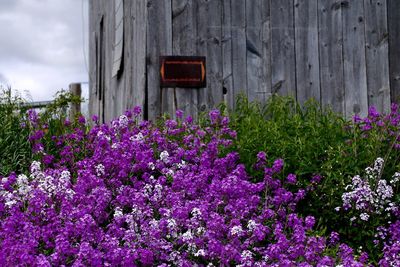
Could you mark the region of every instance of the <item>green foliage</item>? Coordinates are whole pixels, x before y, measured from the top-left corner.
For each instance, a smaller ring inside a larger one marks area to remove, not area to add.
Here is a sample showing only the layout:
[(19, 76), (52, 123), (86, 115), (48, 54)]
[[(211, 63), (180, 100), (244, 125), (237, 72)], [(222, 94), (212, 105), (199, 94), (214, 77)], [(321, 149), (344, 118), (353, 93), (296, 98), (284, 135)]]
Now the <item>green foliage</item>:
[(239, 152), (242, 160), (250, 173), (254, 173), (251, 163), (255, 162), (258, 151), (265, 151), (269, 157), (269, 164), (278, 158), (283, 158), (285, 162), (285, 174), (293, 173), (301, 177), (302, 185), (307, 184), (313, 175), (320, 173), (320, 168), (329, 156), (329, 149), (346, 140), (348, 136), (343, 130), (347, 122), (340, 116), (334, 113), (328, 109), (322, 110), (317, 102), (311, 100), (305, 104), (304, 108), (300, 107), (293, 98), (288, 97), (272, 96), (264, 106), (256, 102), (250, 103), (244, 96), (240, 96), (237, 101), (235, 110), (230, 112), (231, 126), (238, 132), (238, 138), (235, 147)]
[[(342, 211), (338, 212), (334, 209), (342, 205), (341, 197), (345, 190), (345, 186), (350, 183), (353, 176), (364, 173), (364, 169), (374, 163), (377, 157), (385, 158), (385, 167), (382, 177), (388, 181), (395, 171), (400, 171), (400, 152), (392, 148), (397, 136), (391, 135), (387, 125), (383, 127), (374, 127), (367, 133), (361, 129), (363, 124), (356, 124), (327, 108), (322, 108), (314, 99), (307, 102), (301, 107), (292, 97), (283, 97), (274, 95), (264, 104), (248, 101), (243, 95), (237, 99), (236, 108), (229, 112), (231, 123), (231, 127), (237, 131), (237, 138), (233, 149), (239, 152), (241, 160), (255, 181), (263, 180), (262, 173), (253, 168), (259, 151), (266, 151), (269, 164), (279, 157), (285, 160), (283, 177), (290, 173), (296, 174), (298, 181), (296, 187), (308, 187), (310, 191), (305, 200), (299, 203), (299, 210), (304, 216), (312, 215), (318, 218), (318, 229), (339, 232), (342, 240), (350, 244), (354, 247), (364, 246), (366, 239), (372, 245), (373, 236), (377, 226), (387, 224), (388, 218), (378, 218), (362, 226), (355, 227), (349, 223), (350, 216)], [(322, 176), (321, 182), (317, 184), (311, 180), (317, 174)], [(372, 247), (366, 248), (374, 258), (378, 257)]]
[(50, 152), (55, 150), (55, 145), (52, 137), (65, 134), (68, 128), (64, 125), (67, 116), (66, 110), (71, 103), (81, 103), (81, 98), (68, 92), (61, 90), (55, 96), (53, 103), (47, 106), (40, 114), (40, 119), (35, 127), (28, 122), (27, 107), (23, 105), (25, 102), (21, 97), (12, 95), (11, 88), (0, 88), (0, 117), (2, 118), (0, 121), (0, 176), (4, 176), (13, 171), (19, 173), (27, 170), (33, 158), (32, 147), (29, 138), (36, 131), (40, 130), (44, 132), (43, 144), (46, 148)]
[(67, 91), (62, 90), (57, 92), (52, 103), (45, 108), (40, 114), (40, 118), (39, 127), (45, 132), (42, 142), (48, 152), (53, 155), (58, 149), (55, 147), (54, 136), (62, 136), (68, 132), (72, 132), (73, 127), (78, 126), (77, 120), (81, 114), (76, 114), (76, 118), (71, 118), (71, 127), (66, 127), (65, 122), (69, 121), (67, 112), (68, 108), (71, 104), (81, 103), (83, 101), (80, 97), (73, 94)]
[(0, 167), (0, 176), (2, 176), (17, 170), (21, 172), (25, 170), (29, 165), (29, 161), (31, 157), (31, 148), (28, 140), (29, 130), (26, 128), (21, 127), (21, 123), (25, 123), (24, 113), (19, 110), (19, 105), (24, 102), (21, 97), (11, 95), (11, 88), (0, 88)]

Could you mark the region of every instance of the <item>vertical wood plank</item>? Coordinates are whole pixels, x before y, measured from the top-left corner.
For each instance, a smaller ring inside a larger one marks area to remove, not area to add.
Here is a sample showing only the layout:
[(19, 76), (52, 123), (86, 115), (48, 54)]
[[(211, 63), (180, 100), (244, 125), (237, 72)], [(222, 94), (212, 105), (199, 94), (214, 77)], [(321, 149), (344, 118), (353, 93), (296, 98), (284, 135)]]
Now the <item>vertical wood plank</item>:
[(146, 38), (147, 54), (147, 101), (148, 117), (150, 120), (154, 120), (164, 112), (173, 112), (171, 108), (173, 103), (173, 89), (165, 88), (160, 89), (159, 56), (172, 54), (172, 11), (171, 0), (165, 0), (161, 2), (154, 0), (147, 0), (148, 18), (147, 34)]
[(295, 34), (296, 56), (296, 60), (297, 94), (297, 100), (302, 104), (309, 99), (313, 98), (320, 101), (319, 53), (318, 40), (318, 1), (299, 0), (295, 0)]
[(343, 36), (343, 49), (344, 71), (345, 101), (345, 108), (346, 116), (349, 117), (354, 114), (360, 114), (364, 116), (368, 113), (368, 108), (367, 81), (366, 74), (365, 47), (365, 30), (364, 23), (365, 21), (363, 1), (348, 1), (347, 4), (342, 6)]
[(272, 54), (271, 61), (272, 67), (272, 92), (284, 95), (289, 95), (296, 96), (296, 88), (295, 57), (294, 26), (293, 0), (283, 0), (279, 1), (271, 1), (271, 14)]
[(97, 15), (98, 11), (98, 7), (97, 2), (93, 1), (89, 1), (88, 5), (89, 15), (88, 19), (89, 27), (89, 43), (88, 47), (91, 48), (88, 50), (89, 66), (89, 114), (97, 114), (96, 110), (97, 106), (97, 86), (96, 82), (97, 58), (98, 49), (97, 45), (98, 33), (98, 17)]
[[(174, 55), (195, 55), (196, 51), (196, 41), (197, 37), (196, 24), (196, 16), (194, 12), (194, 0), (172, 0), (172, 32), (173, 36), (172, 51)], [(198, 112), (198, 94), (196, 90), (184, 88), (176, 88), (175, 90), (174, 101), (176, 105), (175, 109), (181, 109), (185, 115), (192, 115), (195, 120)]]
[(223, 0), (222, 23), (222, 58), (223, 84), (223, 88), (225, 91), (224, 100), (229, 108), (233, 108), (235, 103), (234, 94), (233, 82), (232, 65), (232, 32), (231, 25), (232, 15), (231, 4), (231, 0)]
[(262, 0), (247, 0), (246, 3), (246, 69), (247, 73), (246, 77), (248, 98), (251, 101), (258, 100), (260, 96), (263, 96), (263, 90), (261, 89), (262, 69), (263, 62), (262, 53)]
[(112, 37), (113, 35), (114, 22), (112, 14), (113, 6), (113, 1), (103, 1), (104, 13), (104, 42), (105, 46), (104, 69), (103, 67), (104, 75), (104, 91), (101, 104), (104, 122), (108, 122), (114, 118), (113, 104), (116, 102), (116, 90), (113, 90), (112, 83), (111, 75), (113, 43)]
[(132, 7), (132, 13), (134, 14), (133, 31), (134, 35), (132, 41), (132, 46), (134, 58), (133, 61), (133, 71), (134, 69), (133, 77), (133, 81), (132, 90), (134, 91), (134, 95), (132, 101), (134, 106), (144, 107), (145, 100), (146, 80), (146, 40), (147, 18), (147, 10), (146, 1), (140, 0), (134, 0)]
[(222, 61), (222, 28), (221, 30), (222, 22), (222, 1), (218, 0), (207, 0), (207, 10), (208, 8), (207, 17), (208, 24), (207, 33), (207, 69), (208, 67), (207, 76), (207, 97), (200, 98), (206, 101), (202, 103), (209, 102), (208, 109), (215, 107), (223, 101)]
[(210, 64), (211, 60), (208, 56), (208, 42), (209, 36), (208, 32), (209, 24), (209, 6), (207, 0), (198, 0), (193, 3), (194, 12), (196, 15), (196, 30), (197, 34), (196, 43), (196, 55), (206, 57), (206, 74), (207, 84), (205, 88), (196, 89), (198, 93), (198, 108), (199, 112), (203, 112), (210, 108), (211, 90), (216, 90), (216, 88), (210, 87)]
[(272, 68), (271, 61), (271, 52), (272, 48), (271, 37), (271, 18), (270, 16), (271, 0), (262, 0), (261, 4), (262, 4), (261, 8), (262, 30), (261, 36), (262, 44), (262, 60), (261, 77), (261, 81), (260, 92), (257, 97), (260, 102), (262, 103), (266, 102), (271, 95), (272, 86), (271, 85), (271, 72)]
[(368, 96), (368, 106), (374, 106), (381, 112), (388, 112), (390, 109), (390, 83), (389, 74), (388, 41), (387, 14), (387, 7), (386, 0), (364, 0), (365, 20), (366, 55), (366, 57)]
[(222, 102), (223, 98), (222, 85), (222, 16), (222, 2), (219, 0), (200, 0), (195, 2), (194, 9), (195, 7), (194, 13), (197, 14), (196, 24), (197, 28), (197, 39), (196, 43), (197, 47), (197, 55), (206, 56), (207, 84), (207, 87), (198, 89), (198, 106), (200, 112), (206, 111)]
[(388, 0), (388, 18), (389, 40), (389, 68), (390, 76), (391, 98), (392, 103), (400, 103), (400, 41), (400, 1), (396, 0)]
[(246, 23), (246, 0), (231, 0), (231, 25), (232, 47), (232, 60), (233, 94), (233, 98), (236, 99), (236, 96), (241, 93), (245, 93), (247, 96), (247, 73), (246, 68), (247, 64), (246, 59), (246, 29), (245, 31)]
[(124, 103), (124, 109), (126, 110), (131, 109), (133, 104), (130, 102), (133, 97), (134, 91), (132, 87), (133, 81), (133, 64), (134, 56), (132, 52), (133, 40), (133, 34), (129, 34), (133, 32), (134, 28), (133, 29), (132, 1), (124, 1), (124, 27), (125, 27), (124, 31), (123, 40), (124, 44), (123, 61), (123, 71), (122, 75), (123, 83), (121, 81), (121, 86), (123, 86), (123, 90), (125, 91), (123, 99)]
[(321, 103), (326, 106), (331, 106), (335, 112), (345, 113), (344, 100), (343, 67), (343, 62), (342, 51), (343, 47), (342, 32), (342, 24), (341, 3), (334, 0), (319, 0), (318, 2), (319, 38), (320, 75), (321, 97)]

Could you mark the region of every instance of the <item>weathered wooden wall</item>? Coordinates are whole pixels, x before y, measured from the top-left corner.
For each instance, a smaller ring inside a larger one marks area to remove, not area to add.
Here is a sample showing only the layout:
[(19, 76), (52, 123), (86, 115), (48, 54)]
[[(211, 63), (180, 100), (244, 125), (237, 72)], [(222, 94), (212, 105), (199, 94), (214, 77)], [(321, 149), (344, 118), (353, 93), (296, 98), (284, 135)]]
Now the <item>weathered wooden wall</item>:
[[(391, 102), (400, 102), (400, 1), (396, 0), (172, 0), (123, 0), (124, 13), (123, 58), (120, 73), (112, 78), (115, 10), (114, 0), (90, 0), (90, 111), (94, 114), (100, 114), (103, 120), (109, 120), (135, 105), (143, 106), (146, 118), (153, 119), (164, 112), (174, 113), (175, 109), (182, 109), (187, 114), (195, 115), (212, 107), (225, 100), (230, 107), (234, 107), (236, 95), (243, 92), (252, 100), (265, 101), (273, 93), (292, 95), (302, 102), (312, 97), (348, 116), (354, 113), (366, 114), (369, 105), (374, 105), (381, 111), (388, 111)], [(192, 55), (207, 56), (207, 87), (199, 89), (159, 88), (159, 55)]]

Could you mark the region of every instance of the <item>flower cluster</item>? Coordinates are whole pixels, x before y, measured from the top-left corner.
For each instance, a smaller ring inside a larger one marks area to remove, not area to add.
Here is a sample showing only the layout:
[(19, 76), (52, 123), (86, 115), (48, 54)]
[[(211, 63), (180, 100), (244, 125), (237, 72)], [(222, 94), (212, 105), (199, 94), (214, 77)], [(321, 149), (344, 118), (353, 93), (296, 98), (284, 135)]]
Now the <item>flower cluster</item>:
[[(264, 179), (256, 184), (252, 182), (236, 152), (223, 153), (224, 149), (230, 146), (237, 133), (228, 128), (229, 120), (216, 111), (210, 113), (210, 124), (205, 127), (193, 124), (190, 117), (183, 121), (166, 120), (164, 127), (157, 127), (146, 121), (138, 122), (140, 110), (135, 109), (107, 125), (95, 125), (87, 134), (79, 127), (73, 132), (53, 139), (58, 143), (59, 152), (49, 163), (33, 161), (29, 175), (11, 175), (0, 182), (0, 266), (28, 265), (47, 266), (73, 265), (78, 266), (194, 266), (236, 265), (241, 266), (334, 266), (339, 263), (348, 266), (364, 266), (367, 257), (356, 257), (351, 248), (344, 244), (338, 244), (338, 236), (334, 232), (328, 240), (312, 232), (316, 221), (311, 215), (303, 218), (296, 213), (296, 204), (304, 198), (306, 190), (298, 189), (293, 192), (289, 190), (297, 181), (293, 173), (283, 179), (279, 178), (284, 164), (283, 160), (277, 159), (271, 167), (265, 165), (265, 153), (260, 153), (258, 167), (263, 169)], [(35, 138), (35, 143), (40, 144), (40, 138)], [(332, 254), (338, 249), (337, 255)]]
[[(351, 210), (356, 213), (360, 220), (364, 221), (368, 221), (371, 215), (379, 215), (389, 217), (394, 214), (398, 213), (399, 208), (393, 200), (393, 189), (390, 184), (395, 185), (398, 181), (398, 173), (395, 173), (389, 185), (385, 179), (380, 179), (383, 167), (384, 161), (382, 158), (377, 158), (373, 167), (368, 167), (365, 169), (366, 173), (366, 178), (363, 178), (357, 175), (352, 178), (352, 183), (344, 188), (348, 191), (342, 194), (343, 207), (344, 211)], [(353, 221), (358, 218), (353, 217), (349, 220)]]
[(383, 258), (379, 261), (380, 266), (387, 267), (396, 266), (400, 266), (400, 221), (396, 221), (395, 223), (391, 224), (389, 228), (387, 229), (386, 229), (390, 236), (385, 244), (383, 250), (383, 254), (384, 252)]
[[(378, 112), (375, 107), (371, 106), (368, 111), (368, 116), (364, 118), (361, 118), (356, 114), (353, 119), (355, 124), (359, 126), (362, 131), (367, 135), (373, 131), (379, 131), (385, 134), (381, 136), (389, 136), (391, 140), (395, 149), (400, 149), (400, 112), (398, 104), (392, 102), (391, 106), (391, 110), (389, 114), (385, 115)], [(381, 141), (386, 141), (385, 139)]]

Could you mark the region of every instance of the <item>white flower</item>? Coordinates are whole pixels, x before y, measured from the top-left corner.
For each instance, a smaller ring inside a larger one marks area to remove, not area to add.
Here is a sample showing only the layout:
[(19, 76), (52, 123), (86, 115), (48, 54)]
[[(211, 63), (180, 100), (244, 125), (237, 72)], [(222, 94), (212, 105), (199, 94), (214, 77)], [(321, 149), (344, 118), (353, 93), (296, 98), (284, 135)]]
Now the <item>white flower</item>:
[(142, 193), (147, 197), (149, 197), (152, 193), (153, 190), (152, 185), (148, 184), (146, 184), (143, 189), (144, 192)]
[(251, 231), (253, 231), (255, 228), (256, 230), (257, 224), (254, 220), (249, 220), (247, 226), (247, 228)]
[(114, 218), (122, 217), (123, 216), (123, 212), (121, 208), (120, 207), (116, 207), (114, 213)]
[(170, 229), (175, 229), (177, 225), (175, 220), (171, 218), (167, 220), (167, 227)]
[(149, 225), (153, 228), (157, 228), (158, 226), (158, 221), (154, 219), (153, 219), (149, 221)]
[(250, 263), (250, 262), (252, 259), (252, 252), (248, 250), (244, 250), (241, 255), (241, 262), (244, 263)]
[(28, 177), (26, 175), (22, 174), (18, 175), (17, 179), (17, 183), (19, 186), (24, 185), (28, 183)]
[(174, 174), (174, 171), (170, 169), (168, 169), (165, 174), (171, 176), (175, 175)]
[(400, 179), (400, 172), (395, 172), (395, 174), (393, 175), (391, 180), (390, 183), (393, 184), (397, 183)]
[(364, 221), (368, 221), (369, 217), (370, 216), (366, 213), (361, 213), (360, 215), (360, 219)]
[(5, 204), (6, 207), (10, 208), (16, 204), (18, 202), (14, 200), (8, 200)]
[(163, 188), (161, 184), (157, 183), (154, 187), (153, 195), (152, 199), (155, 201), (157, 201), (161, 199), (162, 195), (162, 190)]
[(182, 159), (181, 163), (177, 163), (176, 165), (178, 169), (182, 169), (182, 168), (186, 167), (186, 162), (183, 160)]
[(201, 249), (197, 251), (197, 252), (193, 255), (197, 257), (201, 256), (205, 256), (205, 252), (204, 249)]
[(133, 141), (142, 141), (144, 138), (143, 134), (140, 132), (139, 133), (135, 135), (130, 137), (130, 140)]
[(103, 164), (99, 164), (95, 167), (96, 173), (97, 174), (95, 175), (100, 176), (105, 174), (105, 168)]
[(196, 230), (196, 234), (198, 235), (201, 235), (205, 233), (206, 229), (205, 228), (201, 226), (202, 227), (198, 227)]
[(377, 174), (380, 174), (384, 163), (384, 160), (382, 158), (378, 157), (375, 161), (374, 166), (374, 172), (375, 170)]
[(108, 141), (109, 141), (112, 139), (102, 131), (100, 131), (97, 133), (97, 137), (100, 139), (104, 138), (105, 139)]
[(63, 185), (67, 185), (70, 181), (70, 172), (66, 170), (62, 171), (62, 172), (60, 176), (60, 182), (64, 183), (63, 184)]
[(34, 160), (31, 164), (30, 169), (31, 173), (33, 173), (40, 172), (41, 170), (41, 162), (35, 161)]
[(380, 198), (382, 200), (388, 199), (392, 197), (393, 195), (393, 190), (391, 186), (387, 184), (386, 180), (380, 180), (379, 179), (378, 184), (376, 191), (377, 194)]
[(161, 160), (165, 162), (169, 161), (168, 160), (169, 154), (167, 151), (163, 151), (162, 153), (161, 151), (160, 158)]
[(113, 143), (111, 146), (112, 149), (117, 149), (119, 147), (118, 143)]
[(22, 174), (19, 174), (17, 178), (18, 194), (21, 196), (27, 196), (32, 189), (29, 185), (28, 177), (26, 175)]
[(127, 116), (125, 115), (121, 115), (119, 118), (119, 122), (120, 126), (125, 127), (127, 127), (129, 122), (129, 120)]
[(233, 226), (230, 232), (231, 232), (232, 235), (238, 235), (242, 233), (243, 231), (242, 227), (239, 225), (235, 226)]
[(201, 217), (202, 214), (200, 209), (196, 207), (192, 209), (191, 214), (196, 220), (198, 218)]
[(189, 241), (193, 239), (193, 236), (190, 230), (188, 230), (188, 231), (182, 234), (182, 240), (185, 241)]
[(340, 207), (336, 207), (335, 210), (337, 212), (341, 211), (340, 210)]
[(149, 162), (148, 164), (148, 168), (152, 169), (150, 170), (155, 170), (155, 164), (153, 162)]

